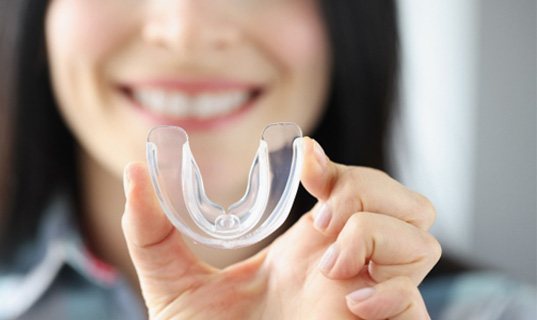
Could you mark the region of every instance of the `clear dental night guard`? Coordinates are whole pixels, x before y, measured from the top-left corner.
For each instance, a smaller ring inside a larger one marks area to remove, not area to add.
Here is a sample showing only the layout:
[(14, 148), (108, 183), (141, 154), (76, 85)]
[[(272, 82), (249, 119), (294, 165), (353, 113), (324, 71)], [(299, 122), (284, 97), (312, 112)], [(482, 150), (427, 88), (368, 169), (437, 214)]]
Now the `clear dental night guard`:
[(282, 225), (289, 213), (298, 188), (303, 159), (302, 132), (295, 123), (275, 123), (269, 125), (264, 129), (257, 152), (250, 170), (247, 188), (242, 198), (226, 209), (210, 200), (205, 192), (200, 171), (191, 152), (187, 133), (181, 127), (169, 126), (156, 127), (149, 132), (147, 140), (147, 157), (150, 175), (161, 206), (168, 218), (177, 229), (197, 242), (217, 248), (237, 248), (251, 245), (265, 238)]

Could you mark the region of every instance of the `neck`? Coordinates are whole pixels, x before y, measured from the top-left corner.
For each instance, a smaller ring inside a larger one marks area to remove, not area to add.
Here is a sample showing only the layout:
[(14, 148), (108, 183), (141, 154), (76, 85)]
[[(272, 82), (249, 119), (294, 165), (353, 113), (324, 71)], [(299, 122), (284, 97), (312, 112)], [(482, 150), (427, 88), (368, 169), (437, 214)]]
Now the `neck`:
[(127, 278), (137, 288), (136, 274), (127, 250), (121, 227), (121, 218), (124, 208), (125, 199), (123, 190), (121, 177), (105, 168), (92, 157), (82, 150), (79, 155), (81, 182), (82, 219), (81, 223), (83, 235), (87, 245), (94, 255), (113, 266)]

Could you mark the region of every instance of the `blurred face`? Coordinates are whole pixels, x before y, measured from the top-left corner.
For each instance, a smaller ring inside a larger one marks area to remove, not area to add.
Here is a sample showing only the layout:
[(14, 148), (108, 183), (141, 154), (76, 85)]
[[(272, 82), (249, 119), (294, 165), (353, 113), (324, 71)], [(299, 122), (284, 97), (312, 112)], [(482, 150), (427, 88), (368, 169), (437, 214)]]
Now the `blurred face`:
[(102, 166), (119, 177), (125, 164), (134, 160), (144, 160), (146, 133), (154, 126), (168, 124), (181, 126), (189, 133), (191, 147), (202, 172), (209, 195), (222, 204), (236, 201), (244, 191), (244, 184), (263, 129), (269, 122), (294, 121), (307, 133), (311, 131), (321, 115), (326, 92), (329, 69), (329, 55), (323, 26), (316, 0), (51, 0), (46, 19), (47, 48), (53, 84), (60, 111), (84, 150)]

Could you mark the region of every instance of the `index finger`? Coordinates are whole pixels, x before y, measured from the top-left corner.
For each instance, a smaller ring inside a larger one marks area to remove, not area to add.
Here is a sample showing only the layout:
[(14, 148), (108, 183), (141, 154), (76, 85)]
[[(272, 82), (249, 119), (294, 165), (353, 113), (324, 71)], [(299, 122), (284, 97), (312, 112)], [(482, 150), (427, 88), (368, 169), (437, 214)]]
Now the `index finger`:
[(435, 211), (430, 201), (423, 196), (410, 190), (382, 171), (370, 168), (342, 165), (330, 161), (318, 143), (310, 138), (305, 138), (305, 150), (304, 165), (302, 173), (302, 182), (307, 191), (320, 201), (313, 211), (316, 228), (329, 234), (336, 234), (342, 229), (345, 223), (351, 215), (357, 212), (371, 212), (389, 215), (409, 223), (423, 230), (428, 230), (434, 222), (435, 216)]

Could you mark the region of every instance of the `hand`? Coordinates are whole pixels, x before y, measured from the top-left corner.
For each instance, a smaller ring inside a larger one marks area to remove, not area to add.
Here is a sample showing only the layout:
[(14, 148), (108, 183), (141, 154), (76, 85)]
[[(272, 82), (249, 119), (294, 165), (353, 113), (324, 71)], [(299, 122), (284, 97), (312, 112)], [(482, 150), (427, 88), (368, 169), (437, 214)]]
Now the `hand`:
[(312, 148), (316, 159), (308, 158), (302, 178), (303, 186), (319, 200), (316, 206), (310, 213), (314, 220), (314, 227), (325, 235), (331, 244), (321, 260), (320, 269), (327, 277), (335, 280), (360, 279), (364, 288), (347, 296), (347, 305), (354, 314), (364, 319), (428, 319), (429, 317), (417, 286), (440, 258), (441, 250), (438, 241), (427, 232), (435, 220), (435, 211), (430, 201), (418, 193), (412, 192), (384, 173), (378, 170), (340, 165), (330, 162), (318, 144), (314, 142)]
[[(154, 197), (145, 166), (141, 164), (130, 165), (126, 170), (126, 185), (127, 203), (122, 222), (130, 253), (138, 274), (143, 294), (151, 319), (205, 319), (209, 318), (228, 319), (327, 319), (354, 319), (358, 316), (365, 319), (389, 318), (398, 319), (418, 319), (427, 317), (426, 311), (416, 286), (438, 259), (439, 252), (437, 242), (424, 231), (432, 219), (429, 207), (411, 204), (416, 196), (388, 178), (370, 170), (340, 166), (315, 156), (313, 140), (306, 141), (306, 159), (303, 182), (307, 189), (329, 208), (331, 218), (327, 225), (317, 216), (316, 226), (324, 233), (319, 233), (314, 227), (313, 215), (319, 213), (320, 204), (305, 216), (269, 247), (253, 257), (222, 270), (216, 270), (199, 261), (187, 248), (180, 235), (161, 212)], [(361, 288), (371, 288), (360, 293), (374, 293), (359, 304), (344, 298), (348, 293)], [(334, 259), (323, 259), (325, 267), (319, 272), (319, 258), (333, 241)], [(365, 172), (380, 176), (370, 182), (359, 174)], [(359, 193), (372, 187), (379, 187), (378, 192)], [(368, 210), (377, 213), (361, 213)], [(383, 205), (372, 205), (377, 201)], [(390, 238), (383, 236), (386, 231)]]

